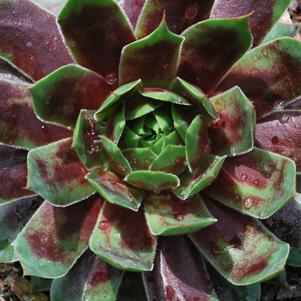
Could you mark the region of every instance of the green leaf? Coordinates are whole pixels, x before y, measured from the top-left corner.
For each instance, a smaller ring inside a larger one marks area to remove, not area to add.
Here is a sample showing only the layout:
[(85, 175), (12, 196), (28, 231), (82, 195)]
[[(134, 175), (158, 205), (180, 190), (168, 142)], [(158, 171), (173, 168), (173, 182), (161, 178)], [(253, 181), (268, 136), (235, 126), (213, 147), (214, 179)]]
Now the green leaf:
[(205, 188), (213, 182), (216, 178), (226, 158), (225, 156), (221, 157), (207, 154), (203, 156), (198, 168), (194, 170), (192, 175), (187, 169), (180, 177), (181, 185), (177, 188), (172, 191), (179, 199), (185, 200), (191, 197), (199, 192)]
[(133, 170), (147, 170), (157, 156), (151, 149), (152, 148), (148, 148), (144, 147), (146, 148), (131, 148), (123, 150), (123, 153), (129, 162)]
[(95, 300), (110, 301), (115, 300), (122, 280), (124, 272), (118, 270), (108, 265), (90, 251), (87, 251), (77, 262), (65, 276), (54, 280), (51, 289), (51, 301), (80, 301), (84, 300), (97, 301)]
[(57, 123), (69, 127), (73, 127), (82, 108), (93, 110), (97, 109), (110, 93), (111, 90), (109, 86), (103, 78), (97, 74), (85, 68), (75, 65), (68, 65), (60, 68), (34, 84), (30, 89), (32, 94), (34, 107), (36, 114), (42, 119), (51, 122)]
[(101, 168), (97, 168), (90, 171), (86, 178), (90, 183), (101, 195), (105, 199), (109, 202), (132, 210), (137, 211), (142, 201), (143, 196), (138, 190), (128, 185), (121, 179), (117, 175), (110, 171)]
[(102, 200), (96, 197), (93, 197), (74, 205), (66, 207), (55, 207), (46, 201), (41, 206), (36, 212), (18, 236), (16, 243), (16, 253), (24, 270), (24, 274), (45, 278), (58, 278), (66, 274), (76, 261), (85, 251), (88, 245), (88, 241), (98, 216), (102, 204)]
[(156, 240), (150, 233), (146, 223), (143, 211), (136, 212), (119, 207), (106, 203), (102, 210), (90, 240), (90, 249), (106, 262), (119, 269), (134, 271), (147, 271), (152, 269), (153, 265), (153, 260), (155, 255), (156, 245)]
[(158, 171), (146, 171), (140, 170), (142, 171), (134, 171), (128, 174), (124, 180), (130, 184), (136, 187), (147, 190), (152, 191), (159, 191), (178, 187), (180, 185), (180, 181), (178, 177), (175, 175), (170, 173), (166, 173)]
[(211, 213), (218, 221), (214, 224), (198, 232), (189, 235), (193, 242), (214, 268), (231, 283), (237, 285), (248, 285), (270, 279), (278, 273), (284, 268), (289, 251), (289, 245), (279, 240), (261, 224), (256, 220), (250, 217), (242, 215), (234, 211), (211, 200), (207, 200), (205, 204)]
[(147, 223), (153, 235), (178, 235), (185, 234), (197, 231), (209, 226), (216, 221), (208, 211), (200, 197), (196, 196), (183, 201), (177, 198), (169, 192), (165, 193), (148, 195), (144, 203), (145, 212)]
[[(55, 17), (32, 2), (27, 0), (1, 0), (0, 5), (0, 33), (1, 39), (0, 52), (0, 56), (14, 66), (24, 74), (33, 80), (38, 80), (60, 67), (73, 62), (63, 42), (56, 23)], [(10, 18), (7, 17), (9, 14)]]
[(66, 44), (70, 49), (74, 57), (78, 63), (104, 76), (109, 85), (116, 86), (118, 79), (118, 67), (121, 50), (126, 45), (134, 41), (135, 39), (128, 20), (118, 5), (115, 0), (68, 0), (65, 6), (58, 16), (58, 21), (65, 39)]
[(172, 114), (174, 125), (174, 126), (176, 130), (182, 138), (184, 140), (185, 140), (186, 132), (195, 115), (195, 108), (187, 107), (182, 107), (174, 105), (172, 107)]
[(167, 147), (163, 149), (161, 153), (154, 159), (150, 167), (151, 170), (156, 171), (160, 171), (177, 175), (181, 174), (186, 168), (185, 153), (185, 148), (184, 146), (176, 145), (167, 145)]
[(148, 36), (132, 43), (124, 47), (122, 51), (119, 69), (119, 78), (120, 84), (124, 84), (140, 78), (145, 86), (168, 88), (170, 84), (176, 75), (181, 46), (183, 41), (183, 37), (174, 34), (169, 30), (165, 21), (163, 20), (157, 29)]
[(250, 48), (252, 41), (252, 37), (248, 25), (248, 18), (244, 16), (239, 18), (229, 19), (206, 20), (193, 25), (184, 31), (182, 35), (185, 39), (182, 52), (179, 70), (179, 76), (190, 83), (199, 87), (206, 93), (211, 92), (217, 85), (236, 61)]
[(255, 131), (255, 126), (256, 122), (255, 111), (252, 103), (248, 100), (239, 87), (235, 87), (230, 90), (222, 94), (217, 95), (211, 99), (213, 105), (216, 111), (219, 115), (219, 119), (211, 124), (209, 131), (209, 135), (212, 142), (212, 152), (219, 155), (225, 155), (234, 156), (242, 154), (252, 150)]
[(258, 218), (263, 219), (267, 218), (285, 205), (295, 195), (296, 177), (296, 169), (294, 161), (276, 154), (255, 148), (248, 154), (229, 159), (225, 162), (219, 175), (212, 185), (206, 189), (206, 194), (218, 201), (245, 214)]
[(28, 166), (28, 178), (27, 187), (41, 196), (53, 204), (59, 206), (69, 205), (82, 200), (93, 194), (94, 190), (90, 184), (84, 178), (87, 172), (87, 170), (78, 158), (71, 146), (72, 141), (68, 138), (45, 146), (36, 148), (30, 151), (27, 158)]
[(268, 43), (276, 39), (283, 37), (290, 37), (294, 38), (296, 35), (298, 31), (298, 26), (297, 26), (293, 23), (287, 23), (277, 22), (266, 36), (262, 42), (263, 43)]
[(255, 106), (257, 119), (266, 116), (275, 109), (280, 110), (287, 104), (293, 100), (301, 94), (301, 43), (295, 39), (289, 38), (282, 38), (258, 47), (245, 54), (234, 66), (217, 89), (220, 91), (224, 91), (236, 85), (238, 85)]

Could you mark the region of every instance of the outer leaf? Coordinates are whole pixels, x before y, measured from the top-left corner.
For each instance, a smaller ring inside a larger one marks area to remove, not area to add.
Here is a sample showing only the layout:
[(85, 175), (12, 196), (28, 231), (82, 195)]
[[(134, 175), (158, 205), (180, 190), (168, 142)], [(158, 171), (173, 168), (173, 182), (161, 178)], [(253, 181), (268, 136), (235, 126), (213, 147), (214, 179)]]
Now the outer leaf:
[(301, 43), (295, 39), (287, 38), (282, 38), (258, 47), (249, 52), (239, 61), (235, 65), (218, 88), (218, 90), (226, 90), (233, 87), (234, 85), (238, 85), (253, 103), (256, 109), (257, 119), (265, 116), (275, 109), (280, 109), (285, 105), (301, 94), (301, 62)]
[(185, 39), (183, 47), (179, 71), (179, 75), (188, 82), (201, 88), (206, 93), (212, 91), (236, 61), (251, 47), (252, 37), (248, 27), (248, 20), (245, 16), (240, 18), (232, 19), (208, 20), (195, 24), (182, 33)]
[(183, 236), (173, 238), (171, 237), (165, 238), (160, 241), (159, 249), (156, 258), (154, 272), (144, 274), (144, 281), (148, 293), (154, 293), (152, 294), (148, 294), (148, 300), (159, 300), (182, 301), (191, 300), (218, 301), (207, 273), (203, 260), (191, 247)]
[(67, 0), (35, 0), (33, 1), (39, 4), (44, 8), (46, 9), (54, 15), (57, 16), (60, 11), (65, 4)]
[(88, 109), (93, 110), (98, 108), (110, 93), (110, 88), (103, 78), (95, 73), (77, 65), (67, 65), (55, 71), (36, 83), (31, 88), (35, 110), (37, 114), (41, 119), (61, 124), (66, 126), (73, 127), (76, 121), (78, 115), (81, 109)]
[(45, 201), (19, 235), (16, 242), (16, 250), (17, 254), (25, 273), (35, 276), (47, 278), (57, 278), (65, 275), (75, 262), (83, 253), (87, 247), (89, 238), (94, 226), (103, 200), (93, 197), (77, 204), (63, 208), (55, 207)]
[(216, 111), (219, 115), (219, 120), (213, 122), (209, 129), (209, 135), (212, 142), (212, 152), (216, 154), (233, 156), (242, 154), (252, 150), (255, 131), (255, 126), (256, 122), (255, 111), (252, 103), (248, 100), (239, 87), (234, 87), (234, 88), (222, 94), (215, 96), (211, 100)]
[(119, 81), (121, 85), (141, 78), (144, 86), (159, 87), (168, 88), (170, 84), (176, 75), (181, 46), (183, 41), (183, 37), (174, 34), (170, 32), (164, 18), (159, 27), (148, 36), (124, 47), (122, 51), (119, 69)]
[(153, 235), (179, 235), (197, 231), (211, 225), (216, 221), (208, 211), (200, 197), (196, 196), (185, 201), (178, 199), (169, 192), (167, 193), (163, 193), (159, 195), (155, 194), (146, 197), (146, 200), (144, 204), (147, 223)]
[(272, 277), (283, 269), (289, 252), (289, 245), (279, 240), (258, 222), (254, 219), (240, 214), (214, 202), (209, 200), (205, 203), (212, 215), (217, 218), (218, 222), (211, 226), (197, 233), (190, 234), (190, 238), (210, 263), (230, 282), (236, 285), (248, 285), (266, 280)]
[(19, 149), (17, 149), (7, 146), (0, 145), (0, 204), (5, 204), (12, 201), (35, 194), (27, 189), (26, 190), (27, 172), (27, 167), (26, 160), (27, 152)]
[(96, 301), (100, 300), (105, 301), (111, 301), (116, 299), (118, 290), (123, 277), (123, 272), (117, 270), (103, 262), (101, 259), (88, 250), (78, 261), (76, 264), (64, 277), (54, 280), (51, 290), (51, 301), (81, 301), (83, 300)]
[(72, 62), (72, 61), (62, 40), (57, 27), (54, 16), (43, 10), (32, 2), (27, 0), (0, 0), (0, 33), (1, 37), (0, 54), (3, 58), (9, 62), (33, 80), (38, 80), (59, 67)]
[(282, 23), (281, 20), (280, 21), (275, 24), (275, 25), (267, 35), (262, 42), (263, 43), (267, 43), (272, 41), (278, 38), (285, 37), (285, 36), (294, 38), (296, 35), (298, 31), (298, 27), (295, 24), (291, 23)]
[(249, 23), (252, 33), (254, 37), (254, 44), (258, 45), (265, 36), (282, 15), (288, 6), (291, 0), (268, 0), (264, 1), (258, 0), (253, 1), (243, 0), (215, 0), (213, 8), (211, 12), (210, 18), (229, 18), (238, 17), (243, 15), (250, 14), (250, 19)]
[(294, 196), (295, 192), (296, 170), (294, 162), (285, 157), (266, 151), (255, 148), (252, 151), (245, 155), (234, 158), (228, 159), (223, 166), (221, 171), (215, 182), (207, 189), (205, 193), (214, 199), (243, 213), (254, 217), (263, 219), (269, 217), (286, 204)]
[(85, 179), (86, 169), (80, 161), (71, 147), (72, 140), (68, 138), (30, 151), (28, 155), (28, 180), (27, 187), (36, 192), (50, 202), (58, 206), (62, 206), (77, 202), (91, 195), (95, 191)]
[(264, 224), (279, 238), (283, 241), (289, 243), (290, 247), (290, 254), (287, 263), (292, 266), (301, 267), (301, 237), (300, 233), (301, 225), (301, 218), (300, 220), (301, 212), (301, 195), (297, 194), (285, 207), (280, 210), (275, 214), (268, 219), (264, 221)]
[(209, 185), (214, 181), (218, 174), (226, 158), (227, 157), (220, 157), (207, 154), (208, 155), (204, 155), (197, 169), (192, 174), (187, 170), (180, 176), (181, 186), (180, 186), (172, 191), (179, 199), (185, 200), (191, 197), (199, 192)]
[(142, 194), (136, 189), (128, 185), (120, 179), (117, 175), (110, 171), (101, 168), (97, 168), (92, 170), (86, 177), (90, 183), (102, 196), (105, 199), (109, 202), (132, 210), (137, 211), (142, 201)]
[(117, 82), (118, 68), (119, 60), (122, 47), (135, 40), (134, 36), (127, 19), (116, 2), (113, 0), (105, 0), (101, 1), (95, 0), (69, 0), (58, 17), (58, 21), (60, 25), (67, 44), (76, 60), (79, 64), (97, 72), (104, 76), (109, 84), (115, 86)]
[(300, 137), (301, 127), (301, 111), (284, 111), (282, 112), (276, 112), (272, 114), (261, 122), (257, 124), (256, 129), (256, 139), (255, 141), (256, 145), (260, 147), (269, 151), (275, 152), (292, 159), (296, 162), (297, 167), (297, 171), (301, 172), (301, 141)]
[(123, 9), (126, 13), (128, 17), (132, 24), (133, 28), (135, 28), (136, 24), (143, 6), (145, 1), (146, 0), (118, 0), (119, 3)]
[(180, 34), (183, 30), (197, 22), (201, 20), (206, 19), (209, 15), (214, 0), (187, 0), (189, 1), (173, 0), (174, 1), (168, 0), (159, 1), (151, 0), (146, 0), (146, 2), (143, 9), (137, 25), (136, 32), (137, 36), (141, 37), (145, 36), (154, 30), (159, 24), (162, 19), (163, 15), (165, 15), (167, 23), (173, 32)]
[(3, 206), (0, 207), (0, 225), (1, 229), (0, 238), (0, 258), (1, 262), (11, 262), (17, 260), (13, 245), (16, 238), (19, 233), (31, 217), (34, 212), (40, 204), (42, 200), (38, 197), (32, 197), (28, 198), (14, 202), (14, 203)]
[(29, 91), (27, 90), (28, 86), (20, 82), (0, 81), (0, 141), (3, 143), (27, 149), (46, 144), (70, 136), (71, 132), (63, 128), (41, 122), (36, 116), (33, 110), (32, 100)]
[(155, 255), (156, 241), (150, 234), (142, 211), (136, 212), (119, 207), (106, 203), (99, 217), (90, 240), (90, 249), (105, 261), (118, 268), (133, 271), (140, 271), (151, 270), (153, 266), (153, 260)]
[(179, 178), (175, 175), (170, 173), (166, 173), (158, 171), (146, 171), (140, 170), (142, 171), (134, 171), (128, 174), (124, 180), (133, 186), (147, 190), (154, 191), (158, 191), (165, 190), (178, 187), (180, 184)]
[(0, 60), (0, 80), (15, 82), (19, 82), (26, 83), (30, 81), (27, 77), (26, 77), (20, 72), (7, 62), (5, 60), (1, 59)]

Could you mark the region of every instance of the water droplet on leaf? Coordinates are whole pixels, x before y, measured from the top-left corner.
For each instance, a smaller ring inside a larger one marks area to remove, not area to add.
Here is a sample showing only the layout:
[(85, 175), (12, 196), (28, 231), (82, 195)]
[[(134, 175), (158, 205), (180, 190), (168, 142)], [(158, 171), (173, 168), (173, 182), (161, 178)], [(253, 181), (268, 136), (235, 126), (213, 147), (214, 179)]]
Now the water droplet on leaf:
[(251, 197), (247, 197), (244, 201), (243, 204), (246, 209), (250, 209), (252, 207), (253, 203), (253, 199)]
[(100, 229), (103, 230), (107, 230), (109, 227), (109, 222), (104, 220), (105, 221), (101, 221), (100, 224)]
[(115, 73), (110, 73), (105, 76), (105, 77), (107, 84), (112, 85), (116, 84), (117, 80), (117, 74)]
[(249, 177), (245, 174), (242, 174), (241, 177), (242, 181), (246, 181), (248, 178)]

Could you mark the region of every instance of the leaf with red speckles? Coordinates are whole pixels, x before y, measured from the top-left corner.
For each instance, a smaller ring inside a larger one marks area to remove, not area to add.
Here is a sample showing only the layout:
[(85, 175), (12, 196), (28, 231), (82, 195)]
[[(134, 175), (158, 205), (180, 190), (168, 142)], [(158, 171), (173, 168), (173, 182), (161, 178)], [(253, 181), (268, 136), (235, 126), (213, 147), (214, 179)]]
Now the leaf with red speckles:
[(100, 150), (99, 140), (100, 128), (98, 124), (93, 117), (95, 111), (81, 110), (76, 123), (73, 135), (72, 145), (83, 164), (88, 168), (96, 166), (101, 165), (103, 161)]
[(198, 232), (189, 235), (196, 246), (214, 267), (218, 271), (230, 282), (236, 285), (248, 285), (266, 280), (271, 278), (284, 269), (289, 250), (289, 245), (279, 240), (261, 224), (255, 219), (240, 214), (209, 199), (205, 204), (211, 213), (218, 221), (214, 224)]
[(234, 156), (242, 154), (252, 150), (254, 138), (256, 121), (255, 110), (251, 102), (248, 100), (239, 87), (235, 87), (230, 90), (222, 94), (215, 96), (211, 100), (216, 111), (219, 115), (219, 120), (213, 121), (209, 128), (209, 136), (211, 140), (212, 152), (219, 155), (225, 155)]
[(178, 177), (174, 174), (157, 171), (137, 170), (139, 171), (134, 171), (130, 173), (126, 176), (124, 180), (135, 187), (151, 191), (158, 191), (170, 189), (178, 187), (180, 185), (180, 181)]
[(297, 193), (295, 197), (284, 207), (272, 216), (269, 218), (263, 221), (270, 231), (274, 233), (278, 238), (290, 245), (290, 254), (288, 258), (287, 264), (293, 266), (301, 267), (301, 204), (301, 195)]
[(121, 51), (124, 46), (134, 41), (135, 37), (130, 26), (129, 22), (117, 3), (113, 0), (105, 0), (101, 1), (95, 0), (69, 0), (58, 16), (58, 22), (60, 26), (66, 42), (76, 60), (79, 64), (97, 72), (105, 77), (108, 83), (113, 86), (116, 86), (118, 79), (118, 68)]
[(200, 21), (205, 19), (209, 16), (211, 8), (213, 4), (214, 0), (184, 0), (186, 1), (178, 0), (162, 0), (158, 1), (154, 0), (147, 0), (144, 6), (137, 24), (136, 33), (139, 38), (145, 36), (153, 31), (160, 23), (160, 22), (165, 14), (167, 24), (171, 29), (174, 33), (180, 34), (183, 30), (192, 25)]
[(280, 109), (293, 100), (301, 94), (301, 43), (295, 39), (289, 38), (282, 38), (258, 47), (245, 54), (243, 58), (236, 63), (217, 89), (223, 91), (233, 87), (234, 85), (238, 85), (252, 102), (255, 107), (257, 118), (264, 117), (276, 109)]
[(260, 149), (255, 148), (247, 154), (226, 160), (219, 175), (212, 185), (207, 188), (205, 193), (214, 199), (245, 214), (258, 218), (263, 219), (267, 218), (284, 206), (295, 195), (296, 177), (296, 168), (294, 162), (287, 158), (274, 153), (265, 151)]
[(192, 174), (190, 173), (188, 169), (185, 172), (181, 174), (180, 179), (181, 185), (177, 188), (172, 191), (176, 196), (182, 200), (186, 200), (199, 192), (212, 183), (218, 175), (219, 172), (226, 158), (225, 156), (221, 157), (212, 155), (211, 154), (207, 154), (203, 156), (199, 166), (194, 170)]
[(184, 79), (190, 83), (200, 87), (206, 93), (210, 92), (215, 88), (235, 62), (251, 47), (252, 37), (248, 27), (248, 17), (240, 17), (242, 18), (209, 20), (203, 21), (192, 26), (182, 33), (185, 39), (183, 47), (178, 74)]
[(129, 162), (133, 170), (147, 170), (155, 159), (157, 158), (157, 156), (151, 149), (151, 148), (144, 147), (142, 148), (130, 148), (123, 150), (123, 153)]
[(72, 62), (67, 50), (62, 40), (56, 24), (55, 17), (32, 2), (27, 0), (1, 0), (0, 5), (0, 34), (1, 38), (0, 55), (33, 80), (38, 80), (58, 68)]
[(68, 138), (48, 145), (31, 150), (28, 154), (27, 162), (28, 164), (28, 188), (37, 193), (53, 204), (59, 206), (65, 206), (82, 200), (93, 194), (95, 191), (85, 178), (87, 171), (86, 169), (77, 156), (75, 152), (71, 147), (72, 140)]
[(108, 170), (101, 168), (97, 168), (90, 171), (86, 178), (95, 189), (95, 190), (101, 194), (104, 199), (111, 203), (136, 211), (139, 209), (143, 197), (141, 192), (135, 188), (131, 187), (124, 182), (119, 176), (112, 172)]
[(0, 142), (9, 145), (13, 145), (21, 148), (28, 149), (62, 139), (71, 135), (71, 131), (54, 125), (46, 124), (38, 119), (34, 113), (32, 101), (27, 85), (20, 82), (0, 81)]
[(204, 262), (200, 255), (195, 251), (184, 237), (180, 236), (181, 237), (166, 237), (160, 241), (157, 254), (155, 261), (155, 269), (151, 272), (144, 273), (144, 282), (146, 287), (146, 291), (152, 292), (153, 298), (148, 300), (184, 301), (188, 300), (205, 301), (218, 301), (211, 282), (208, 275)]
[(51, 301), (74, 301), (91, 300), (111, 301), (116, 299), (118, 290), (123, 277), (124, 272), (116, 269), (108, 265), (90, 251), (87, 251), (77, 262), (67, 274), (59, 279), (55, 279), (51, 288)]
[(72, 64), (60, 68), (34, 84), (30, 89), (32, 94), (35, 111), (40, 118), (47, 121), (65, 125), (63, 126), (73, 127), (79, 114), (81, 109), (97, 110), (110, 93), (111, 91), (104, 78), (93, 72), (77, 65)]
[(245, 0), (216, 0), (212, 9), (210, 16), (210, 18), (228, 18), (239, 17), (245, 15), (250, 14), (249, 25), (251, 30), (254, 37), (254, 44), (258, 45), (265, 36), (286, 10), (291, 0), (257, 0), (253, 1)]
[(34, 1), (50, 12), (54, 15), (57, 16), (60, 11), (63, 7), (67, 1), (68, 0), (34, 0)]
[(54, 207), (47, 201), (43, 203), (33, 216), (19, 235), (16, 241), (16, 251), (25, 274), (46, 278), (57, 278), (65, 275), (75, 262), (84, 252), (87, 249), (89, 238), (96, 222), (100, 209), (103, 203), (102, 199), (94, 196), (90, 198), (72, 206), (64, 207)]
[(167, 147), (163, 149), (161, 153), (155, 158), (150, 166), (150, 169), (154, 171), (162, 171), (167, 173), (171, 173), (177, 175), (181, 174), (186, 168), (185, 151), (185, 147), (180, 145), (168, 145)]
[(14, 250), (14, 242), (17, 236), (31, 217), (40, 204), (42, 200), (38, 197), (31, 197), (25, 199), (19, 200), (11, 204), (8, 204), (4, 206), (0, 206), (0, 226), (1, 230), (0, 235), (0, 258), (1, 262), (12, 262), (18, 260)]
[(134, 29), (135, 28), (137, 21), (140, 15), (142, 9), (145, 2), (145, 0), (118, 0), (118, 1), (120, 5), (123, 9), (131, 22), (131, 23)]
[(259, 147), (269, 151), (271, 151), (290, 158), (296, 162), (297, 170), (299, 173), (301, 170), (301, 112), (296, 110), (286, 110), (288, 111), (277, 112), (273, 113), (263, 120), (259, 122), (256, 126), (256, 135), (255, 144)]
[(146, 223), (143, 211), (136, 212), (106, 203), (103, 208), (97, 222), (90, 240), (90, 249), (105, 261), (111, 265), (121, 269), (133, 271), (147, 271), (152, 269), (153, 265), (153, 260), (155, 255), (156, 245), (156, 240), (150, 233)]
[(204, 205), (202, 199), (198, 196), (193, 197), (183, 201), (177, 198), (169, 192), (157, 195), (157, 194), (147, 195), (144, 203), (146, 219), (150, 230), (153, 235), (180, 235), (198, 231), (213, 224), (216, 220), (208, 211)]
[(155, 87), (168, 88), (171, 83), (174, 79), (176, 75), (181, 47), (184, 38), (170, 32), (164, 19), (163, 20), (160, 25), (151, 34), (144, 38), (134, 42), (124, 47), (122, 51), (119, 69), (119, 81), (121, 85), (132, 81), (141, 78), (144, 86)]
[(35, 194), (26, 188), (27, 174), (27, 166), (26, 162), (27, 152), (23, 150), (18, 149), (8, 146), (0, 145), (0, 205), (4, 204), (9, 203), (18, 199), (26, 197)]

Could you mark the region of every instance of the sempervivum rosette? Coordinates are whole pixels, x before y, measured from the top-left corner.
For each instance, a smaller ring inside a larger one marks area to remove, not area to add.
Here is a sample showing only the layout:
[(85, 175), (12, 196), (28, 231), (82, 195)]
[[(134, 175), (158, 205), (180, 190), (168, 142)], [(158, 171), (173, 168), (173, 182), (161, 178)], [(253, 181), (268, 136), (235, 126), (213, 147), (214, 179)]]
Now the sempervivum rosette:
[[(288, 6), (289, 1), (234, 1), (230, 0), (202, 1), (156, 1), (68, 0), (57, 17), (28, 0), (0, 0), (0, 50), (1, 58), (0, 123), (1, 159), (0, 211), (2, 232), (0, 258), (2, 262), (20, 261), (26, 275), (54, 279), (51, 291), (52, 301), (129, 299), (144, 300), (139, 291), (141, 281), (134, 272), (143, 272), (143, 282), (148, 300), (219, 300), (205, 268), (205, 258), (223, 277), (218, 279), (229, 292), (240, 290), (242, 297), (259, 296), (258, 284), (280, 272), (286, 263), (301, 266), (301, 240), (298, 222), (301, 213), (299, 197), (296, 193), (296, 173), (301, 165), (300, 148), (301, 115), (298, 101), (291, 104), (301, 93), (301, 43), (284, 36), (269, 42), (260, 43)], [(40, 4), (56, 12), (61, 3), (39, 0)], [(124, 276), (124, 271), (128, 271), (119, 295), (118, 290)], [(276, 27), (272, 36), (284, 33)], [(245, 286), (241, 291), (236, 285)]]

